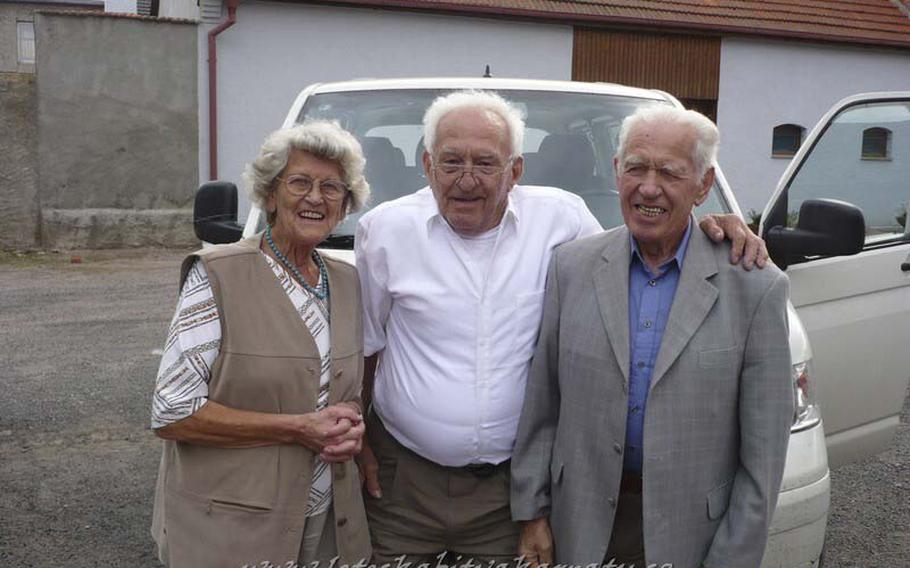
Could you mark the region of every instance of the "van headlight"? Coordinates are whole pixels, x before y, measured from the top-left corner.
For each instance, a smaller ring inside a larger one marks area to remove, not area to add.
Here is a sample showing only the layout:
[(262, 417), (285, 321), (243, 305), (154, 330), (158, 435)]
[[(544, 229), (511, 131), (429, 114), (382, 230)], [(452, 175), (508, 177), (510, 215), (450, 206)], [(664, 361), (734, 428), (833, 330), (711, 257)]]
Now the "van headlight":
[(791, 432), (797, 432), (814, 426), (820, 422), (821, 415), (815, 385), (815, 380), (811, 359), (793, 365), (791, 371), (793, 383), (795, 408)]

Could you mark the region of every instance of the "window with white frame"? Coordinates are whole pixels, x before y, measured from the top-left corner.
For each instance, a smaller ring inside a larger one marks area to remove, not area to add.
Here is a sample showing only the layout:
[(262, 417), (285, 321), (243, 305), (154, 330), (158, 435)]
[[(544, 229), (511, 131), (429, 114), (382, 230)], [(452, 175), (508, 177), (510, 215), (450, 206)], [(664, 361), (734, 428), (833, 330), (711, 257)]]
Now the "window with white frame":
[(781, 124), (773, 128), (772, 149), (772, 157), (790, 158), (795, 155), (801, 145), (804, 134), (804, 130), (802, 126), (795, 124)]
[(22, 64), (35, 64), (35, 37), (34, 22), (29, 22), (21, 21), (17, 23), (18, 51), (18, 62)]
[(865, 160), (886, 160), (890, 159), (891, 141), (891, 131), (886, 128), (878, 127), (873, 127), (864, 130), (862, 136), (862, 141), (861, 158)]

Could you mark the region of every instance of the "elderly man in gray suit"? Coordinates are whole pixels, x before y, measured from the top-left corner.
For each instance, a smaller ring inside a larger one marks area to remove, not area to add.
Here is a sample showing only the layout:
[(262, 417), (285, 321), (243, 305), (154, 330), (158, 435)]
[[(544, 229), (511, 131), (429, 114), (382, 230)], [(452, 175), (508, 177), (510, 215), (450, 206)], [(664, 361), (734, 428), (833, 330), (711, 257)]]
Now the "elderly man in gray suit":
[(728, 246), (713, 243), (694, 227), (692, 209), (704, 201), (712, 186), (719, 135), (712, 121), (693, 111), (657, 106), (641, 110), (624, 120), (614, 163), (625, 225), (611, 231), (562, 245), (553, 254), (549, 266), (542, 326), (529, 377), (512, 463), (512, 513), (523, 525), (519, 549), (531, 563), (604, 564), (610, 567), (669, 566), (674, 568), (759, 567), (781, 480), (793, 411), (787, 319), (788, 279), (778, 268), (746, 272), (727, 263)]

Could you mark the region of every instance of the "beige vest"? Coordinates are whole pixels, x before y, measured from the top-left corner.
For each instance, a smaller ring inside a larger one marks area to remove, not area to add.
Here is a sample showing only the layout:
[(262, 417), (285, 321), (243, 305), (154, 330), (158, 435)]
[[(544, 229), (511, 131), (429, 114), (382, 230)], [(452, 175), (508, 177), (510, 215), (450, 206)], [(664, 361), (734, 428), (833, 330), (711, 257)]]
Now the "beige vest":
[[(304, 527), (307, 499), (313, 474), (313, 452), (299, 445), (277, 445), (245, 449), (213, 448), (165, 440), (156, 490), (152, 529), (161, 561), (172, 568), (218, 568), (296, 563)], [(233, 408), (270, 413), (300, 414), (315, 411), (320, 377), (320, 358), (315, 342), (259, 251), (261, 234), (234, 244), (212, 247), (189, 256), (182, 265), (181, 286), (196, 257), (204, 262), (221, 316), (222, 342), (209, 385), (209, 399)], [(332, 363), (329, 404), (359, 399), (362, 376), (362, 319), (359, 285), (355, 268), (324, 256), (329, 279), (330, 294)], [(335, 526), (340, 563), (352, 564), (371, 555), (371, 551), (358, 472), (353, 461), (332, 465)]]

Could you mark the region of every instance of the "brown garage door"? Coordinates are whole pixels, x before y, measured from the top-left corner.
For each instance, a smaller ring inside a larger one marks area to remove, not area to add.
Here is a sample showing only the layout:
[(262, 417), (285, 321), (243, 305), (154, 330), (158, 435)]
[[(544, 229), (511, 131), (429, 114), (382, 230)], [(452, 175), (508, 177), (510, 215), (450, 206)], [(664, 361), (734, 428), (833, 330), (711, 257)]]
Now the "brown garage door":
[(639, 87), (660, 89), (676, 96), (689, 108), (693, 108), (716, 120), (720, 57), (720, 37), (621, 31), (576, 27), (574, 31), (573, 67), (573, 80), (612, 82)]

